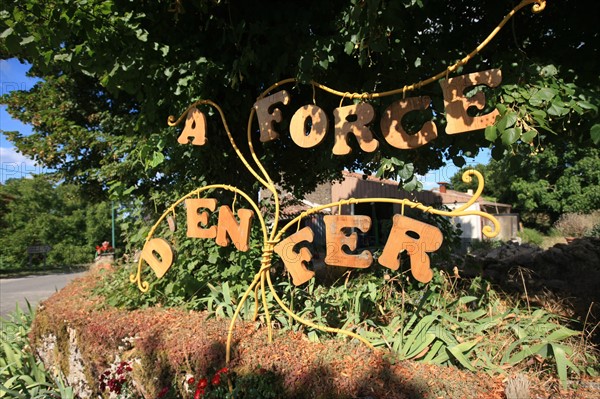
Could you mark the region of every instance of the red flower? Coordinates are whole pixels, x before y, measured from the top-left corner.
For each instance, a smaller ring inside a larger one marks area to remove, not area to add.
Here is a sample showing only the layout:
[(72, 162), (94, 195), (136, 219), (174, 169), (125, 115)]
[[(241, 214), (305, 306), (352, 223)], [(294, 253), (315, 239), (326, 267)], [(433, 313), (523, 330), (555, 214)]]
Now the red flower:
[(228, 372), (228, 368), (226, 367), (223, 368), (217, 371), (217, 374), (227, 373)]
[(165, 396), (168, 392), (169, 391), (169, 387), (164, 387), (158, 394), (157, 398), (161, 398)]
[(198, 389), (203, 389), (207, 387), (208, 385), (208, 380), (205, 378), (204, 378), (200, 380), (197, 386)]
[(195, 383), (195, 379), (194, 377), (190, 377), (187, 381), (187, 382), (189, 385), (193, 385)]
[(195, 392), (194, 399), (200, 399), (204, 394), (204, 388), (202, 388), (198, 387)]
[(220, 384), (220, 374), (217, 373), (212, 379), (211, 383), (216, 386)]

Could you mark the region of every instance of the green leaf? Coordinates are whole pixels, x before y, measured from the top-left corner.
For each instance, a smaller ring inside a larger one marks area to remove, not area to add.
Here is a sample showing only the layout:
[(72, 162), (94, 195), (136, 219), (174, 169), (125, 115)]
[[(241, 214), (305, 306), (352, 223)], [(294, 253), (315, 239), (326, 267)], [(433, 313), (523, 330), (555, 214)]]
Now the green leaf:
[(551, 100), (555, 97), (557, 93), (556, 90), (549, 88), (542, 88), (533, 94), (529, 100), (530, 105), (535, 106), (543, 105), (542, 104), (543, 102), (547, 102)]
[(346, 42), (344, 49), (345, 53), (349, 55), (352, 54), (353, 50), (354, 50), (355, 46), (353, 42), (349, 41), (350, 42)]
[(546, 341), (551, 342), (561, 341), (567, 338), (581, 334), (580, 332), (564, 327), (561, 326), (560, 328), (553, 332), (548, 336), (545, 339)]
[(541, 69), (540, 72), (540, 76), (544, 77), (548, 77), (555, 76), (558, 72), (558, 70), (554, 65), (550, 64)]
[(157, 167), (159, 165), (164, 162), (165, 158), (163, 154), (161, 152), (155, 151), (154, 151), (151, 162), (150, 161), (150, 166), (153, 168)]
[(507, 108), (504, 104), (500, 103), (496, 104), (496, 109), (499, 111), (500, 115), (504, 115), (506, 112)]
[(590, 132), (591, 138), (595, 145), (600, 143), (600, 124), (594, 124), (590, 130)]
[(516, 128), (509, 128), (504, 131), (502, 135), (502, 142), (507, 146), (509, 146), (514, 143), (518, 140), (520, 136), (520, 132), (518, 132)]
[(148, 38), (148, 31), (147, 31), (144, 29), (139, 29), (137, 30), (136, 31), (136, 36), (138, 39), (139, 40), (143, 42), (146, 42)]
[(521, 136), (521, 140), (527, 143), (529, 143), (533, 142), (533, 140), (537, 135), (538, 134), (537, 130), (536, 130), (532, 128), (528, 131), (522, 134)]
[(498, 136), (497, 131), (497, 127), (494, 125), (490, 125), (485, 128), (485, 139), (491, 142), (494, 142)]
[(510, 103), (511, 103), (515, 101), (514, 97), (510, 96), (512, 95), (504, 94), (502, 97), (505, 102)]
[(479, 343), (480, 339), (478, 339), (471, 341), (462, 343), (458, 345), (451, 347), (446, 348), (450, 353), (462, 366), (471, 371), (475, 371), (475, 369), (466, 357), (465, 353), (469, 352), (473, 347)]
[(561, 105), (561, 104), (565, 105), (561, 102), (552, 102), (550, 106), (547, 110), (548, 114), (555, 116), (563, 116), (569, 113), (569, 109)]
[(9, 27), (9, 28), (3, 31), (0, 35), (0, 39), (5, 39), (13, 33), (14, 31), (12, 27)]
[(578, 101), (577, 104), (583, 109), (592, 110), (597, 111), (598, 110), (597, 106), (586, 101)]
[(413, 174), (413, 177), (407, 182), (403, 184), (403, 189), (407, 191), (412, 191), (417, 189), (419, 185), (418, 179)]
[(207, 261), (211, 264), (216, 264), (218, 261), (219, 257), (218, 253), (214, 252), (211, 252), (209, 256)]
[(70, 62), (72, 58), (72, 54), (70, 53), (66, 54), (58, 54), (54, 55), (54, 60), (57, 61), (61, 61)]
[(567, 358), (565, 351), (561, 345), (553, 344), (551, 346), (554, 357), (555, 363), (556, 361), (557, 372), (562, 385), (565, 389), (567, 386), (567, 367), (571, 367), (573, 370), (578, 371), (577, 367), (570, 361)]
[(33, 34), (22, 39), (20, 43), (21, 45), (25, 45), (31, 43), (35, 41), (35, 36), (34, 38)]
[(414, 165), (411, 163), (407, 164), (405, 164), (401, 170), (399, 172), (399, 177), (403, 179), (403, 180), (407, 180), (411, 178), (413, 176), (414, 172)]
[(498, 120), (496, 124), (497, 128), (503, 133), (506, 129), (511, 127), (516, 123), (517, 119), (517, 114), (513, 111), (508, 111), (505, 115)]

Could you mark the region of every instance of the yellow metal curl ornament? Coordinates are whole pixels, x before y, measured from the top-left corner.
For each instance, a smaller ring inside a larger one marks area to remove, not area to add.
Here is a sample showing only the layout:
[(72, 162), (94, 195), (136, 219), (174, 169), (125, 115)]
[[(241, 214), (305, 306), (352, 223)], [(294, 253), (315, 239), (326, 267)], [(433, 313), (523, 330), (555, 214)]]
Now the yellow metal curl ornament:
[[(377, 202), (399, 204), (402, 208), (402, 218), (406, 206), (428, 213), (449, 217), (476, 215), (489, 220), (493, 226), (483, 226), (483, 234), (491, 239), (500, 233), (500, 224), (496, 218), (482, 211), (469, 209), (481, 196), (484, 186), (483, 176), (477, 170), (468, 170), (462, 175), (463, 182), (470, 182), (474, 175), (477, 179), (477, 190), (468, 202), (457, 208), (449, 211), (440, 210), (406, 199), (384, 198), (352, 198), (314, 207), (305, 211), (278, 230), (280, 203), (279, 194), (275, 185), (254, 151), (252, 134), (254, 119), (259, 119), (256, 107), (251, 110), (247, 126), (247, 143), (253, 164), (248, 161), (237, 145), (229, 129), (224, 113), (217, 104), (209, 100), (200, 100), (190, 105), (178, 119), (171, 115), (168, 119), (168, 126), (177, 126), (187, 117), (186, 124), (196, 129), (205, 122), (205, 117), (196, 107), (210, 106), (217, 110), (225, 131), (236, 154), (248, 171), (272, 194), (275, 207), (272, 224), (268, 227), (259, 207), (249, 195), (236, 187), (220, 184), (211, 185), (199, 188), (189, 193), (170, 206), (152, 227), (146, 239), (144, 249), (137, 265), (137, 272), (130, 276), (131, 283), (135, 283), (142, 292), (149, 291), (149, 283), (142, 278), (142, 267), (144, 262), (148, 263), (160, 279), (170, 266), (169, 260), (172, 253), (168, 243), (154, 236), (159, 225), (170, 215), (174, 215), (177, 207), (189, 199), (208, 200), (200, 196), (216, 190), (228, 191), (240, 196), (251, 206), (260, 223), (263, 239), (261, 266), (239, 301), (229, 326), (226, 349), (226, 363), (231, 361), (231, 345), (235, 324), (246, 301), (253, 293), (254, 297), (254, 320), (258, 317), (260, 303), (262, 305), (268, 332), (268, 340), (272, 341), (272, 328), (267, 297), (267, 287), (282, 310), (298, 322), (310, 328), (344, 335), (356, 339), (373, 348), (369, 341), (355, 332), (316, 324), (294, 313), (277, 294), (270, 277), (273, 254), (277, 245), (281, 243), (286, 232), (295, 225), (298, 234), (301, 220), (309, 216), (329, 208), (340, 208), (344, 205)], [(460, 66), (464, 65), (487, 45), (512, 16), (523, 7), (533, 4), (532, 12), (541, 12), (546, 6), (546, 0), (524, 0), (515, 7), (486, 38), (468, 55), (432, 77), (410, 85), (404, 85), (399, 89), (378, 93), (349, 93), (335, 90), (316, 82), (309, 82), (314, 90), (319, 89), (342, 98), (359, 99), (366, 101), (376, 98), (401, 94), (404, 100), (407, 91), (412, 91), (445, 77)], [(188, 143), (188, 139), (192, 139), (192, 144), (202, 145), (206, 139), (202, 133), (185, 134), (185, 129), (178, 141), (183, 144)], [(292, 78), (276, 83), (263, 92), (257, 100), (264, 99), (268, 94), (286, 84), (298, 84), (297, 80)], [(156, 250), (163, 250), (167, 257), (155, 256)], [(288, 101), (285, 97), (281, 97), (282, 102)], [(206, 235), (213, 234), (206, 229)]]

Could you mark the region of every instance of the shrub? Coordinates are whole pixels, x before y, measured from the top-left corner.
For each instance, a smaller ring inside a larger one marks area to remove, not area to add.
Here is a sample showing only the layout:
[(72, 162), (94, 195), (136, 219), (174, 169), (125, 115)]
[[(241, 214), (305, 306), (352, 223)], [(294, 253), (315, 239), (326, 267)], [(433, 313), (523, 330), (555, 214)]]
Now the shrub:
[(592, 214), (570, 213), (563, 214), (553, 226), (565, 237), (582, 237), (595, 226), (594, 219), (600, 216), (600, 212), (597, 211)]
[(542, 244), (544, 239), (543, 234), (538, 231), (534, 229), (528, 228), (524, 228), (523, 230), (519, 232), (518, 236), (522, 239), (523, 242), (533, 244), (538, 246)]

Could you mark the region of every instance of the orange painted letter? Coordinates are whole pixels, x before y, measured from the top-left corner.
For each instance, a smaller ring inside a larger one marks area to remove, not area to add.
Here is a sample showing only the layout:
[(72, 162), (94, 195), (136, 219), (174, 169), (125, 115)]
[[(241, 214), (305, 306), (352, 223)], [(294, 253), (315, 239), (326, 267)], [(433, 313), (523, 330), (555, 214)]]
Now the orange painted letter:
[(187, 236), (191, 238), (215, 238), (217, 235), (217, 226), (211, 226), (207, 228), (202, 228), (201, 226), (208, 226), (208, 212), (198, 212), (202, 208), (206, 208), (213, 212), (216, 208), (217, 200), (213, 198), (196, 198), (194, 199), (186, 199), (185, 202), (187, 213)]
[(175, 252), (169, 243), (169, 242), (161, 238), (153, 238), (145, 244), (140, 256), (152, 269), (158, 278), (163, 277), (166, 272), (172, 265), (175, 257)]
[(249, 236), (251, 225), (251, 221), (254, 215), (253, 210), (241, 209), (237, 212), (241, 223), (238, 224), (233, 213), (229, 207), (224, 205), (219, 208), (219, 212), (217, 232), (216, 243), (221, 246), (225, 246), (229, 245), (229, 236), (237, 249), (241, 251), (248, 251)]
[(275, 253), (279, 255), (283, 262), (287, 270), (291, 275), (293, 280), (293, 284), (298, 286), (306, 282), (312, 278), (315, 273), (307, 269), (305, 265), (308, 262), (312, 259), (312, 255), (307, 247), (300, 248), (299, 252), (294, 251), (294, 247), (299, 243), (305, 241), (312, 242), (314, 237), (313, 232), (309, 227), (304, 227), (304, 228), (293, 234), (277, 244), (274, 248)]
[(416, 134), (408, 134), (402, 126), (402, 119), (407, 112), (418, 110), (424, 110), (428, 108), (431, 101), (426, 95), (421, 97), (413, 97), (397, 101), (391, 104), (383, 113), (380, 124), (382, 133), (389, 144), (399, 149), (413, 149), (424, 145), (433, 140), (437, 137), (437, 130), (433, 121), (427, 121)]
[(501, 70), (497, 69), (490, 69), (492, 70), (483, 71), (455, 77), (440, 81), (443, 92), (447, 123), (446, 130), (446, 134), (455, 134), (475, 130), (482, 129), (493, 124), (499, 112), (495, 109), (491, 112), (481, 116), (473, 117), (468, 115), (467, 110), (471, 107), (475, 107), (480, 110), (485, 107), (485, 97), (484, 93), (480, 91), (468, 99), (464, 95), (465, 89), (478, 85), (483, 84), (490, 87), (497, 87), (502, 81)]
[(177, 141), (181, 144), (188, 144), (190, 139), (192, 139), (191, 144), (201, 146), (206, 143), (206, 118), (204, 114), (195, 107), (193, 107), (188, 112), (184, 128)]
[[(292, 140), (299, 146), (303, 148), (310, 148), (319, 144), (324, 138), (327, 132), (328, 120), (324, 111), (318, 106), (309, 104), (298, 109), (294, 114), (291, 120), (289, 129)], [(310, 130), (307, 135), (307, 122), (310, 118)]]
[(284, 90), (283, 90), (272, 95), (259, 100), (254, 105), (260, 129), (260, 142), (267, 142), (277, 139), (279, 135), (274, 129), (273, 123), (278, 123), (282, 121), (282, 114), (280, 109), (273, 107), (277, 104), (282, 103), (285, 105), (289, 103), (290, 97), (288, 93)]
[(380, 264), (393, 270), (397, 270), (400, 265), (399, 257), (400, 253), (406, 250), (409, 256), (411, 264), (411, 271), (416, 280), (425, 283), (429, 282), (434, 275), (430, 267), (430, 261), (429, 256), (425, 253), (436, 251), (440, 247), (443, 240), (442, 232), (436, 227), (398, 214), (393, 216), (393, 226), (383, 251), (378, 260)]
[(325, 215), (324, 220), (326, 231), (326, 240), (327, 246), (325, 263), (332, 266), (340, 266), (358, 268), (368, 268), (372, 263), (372, 254), (366, 250), (357, 255), (348, 254), (342, 249), (346, 245), (350, 251), (355, 250), (357, 245), (357, 235), (355, 232), (347, 235), (341, 230), (345, 228), (357, 228), (363, 232), (367, 232), (371, 225), (371, 219), (367, 216), (341, 215)]
[(355, 135), (361, 149), (367, 152), (372, 152), (378, 149), (379, 143), (373, 136), (372, 132), (366, 125), (370, 123), (374, 117), (374, 109), (369, 103), (360, 103), (352, 105), (336, 108), (333, 112), (335, 120), (335, 143), (332, 151), (336, 155), (345, 155), (350, 153), (351, 149), (347, 142), (347, 135), (351, 133)]

